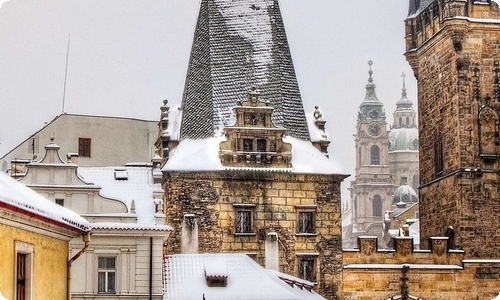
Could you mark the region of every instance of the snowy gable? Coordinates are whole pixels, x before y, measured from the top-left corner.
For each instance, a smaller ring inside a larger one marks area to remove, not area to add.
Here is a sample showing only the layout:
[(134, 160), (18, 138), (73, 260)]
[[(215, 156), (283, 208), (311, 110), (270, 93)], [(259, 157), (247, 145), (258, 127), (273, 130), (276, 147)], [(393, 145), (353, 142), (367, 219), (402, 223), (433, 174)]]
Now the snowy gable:
[(161, 198), (163, 194), (160, 184), (153, 183), (152, 170), (148, 167), (122, 167), (118, 168), (108, 167), (79, 167), (78, 173), (86, 180), (102, 187), (99, 195), (119, 200), (125, 203), (130, 212), (135, 212), (138, 224), (155, 224), (155, 214)]
[(86, 232), (90, 231), (90, 223), (76, 213), (52, 202), (37, 193), (24, 185), (5, 174), (0, 171), (0, 202), (16, 207), (20, 209), (39, 216), (45, 218), (67, 225), (80, 231)]

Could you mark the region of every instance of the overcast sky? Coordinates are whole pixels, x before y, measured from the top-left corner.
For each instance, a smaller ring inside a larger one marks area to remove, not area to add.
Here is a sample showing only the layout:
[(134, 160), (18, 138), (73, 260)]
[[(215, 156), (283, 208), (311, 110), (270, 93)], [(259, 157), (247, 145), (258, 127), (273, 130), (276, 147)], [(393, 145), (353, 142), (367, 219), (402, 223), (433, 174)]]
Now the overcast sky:
[[(66, 57), (69, 35), (70, 45), (64, 109), (67, 113), (119, 116), (158, 120), (163, 98), (173, 105), (180, 103), (200, 0), (9, 0), (0, 6), (0, 157), (62, 112)], [(368, 61), (373, 60), (373, 76), (378, 97), (385, 105), (387, 120), (391, 124), (396, 101), (401, 98), (402, 72), (407, 74), (406, 80), (409, 98), (416, 104), (416, 84), (413, 74), (404, 56), (404, 22), (408, 8), (408, 0), (281, 0), (280, 4), (306, 112), (311, 114), (315, 105), (319, 106), (327, 123), (328, 134), (332, 142), (329, 150), (331, 159), (336, 160), (349, 173), (354, 173), (355, 153), (353, 137), (359, 106), (364, 98), (368, 74)]]

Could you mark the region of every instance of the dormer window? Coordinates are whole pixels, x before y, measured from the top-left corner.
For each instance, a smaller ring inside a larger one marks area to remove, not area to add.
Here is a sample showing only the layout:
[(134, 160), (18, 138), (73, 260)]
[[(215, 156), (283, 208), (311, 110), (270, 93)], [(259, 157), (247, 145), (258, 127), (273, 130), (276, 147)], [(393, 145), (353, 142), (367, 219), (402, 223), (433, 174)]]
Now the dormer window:
[(205, 269), (205, 277), (207, 286), (212, 287), (226, 287), (227, 285), (228, 272), (224, 262), (221, 261), (217, 262), (213, 261), (209, 261), (205, 263), (204, 271)]

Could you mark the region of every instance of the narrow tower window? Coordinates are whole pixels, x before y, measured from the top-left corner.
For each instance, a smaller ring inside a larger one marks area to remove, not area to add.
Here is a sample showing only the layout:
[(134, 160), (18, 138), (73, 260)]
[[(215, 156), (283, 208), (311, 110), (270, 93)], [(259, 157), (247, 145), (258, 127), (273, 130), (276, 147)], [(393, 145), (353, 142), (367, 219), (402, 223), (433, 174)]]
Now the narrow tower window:
[(371, 148), (371, 165), (379, 165), (380, 163), (380, 149), (378, 146), (374, 145)]

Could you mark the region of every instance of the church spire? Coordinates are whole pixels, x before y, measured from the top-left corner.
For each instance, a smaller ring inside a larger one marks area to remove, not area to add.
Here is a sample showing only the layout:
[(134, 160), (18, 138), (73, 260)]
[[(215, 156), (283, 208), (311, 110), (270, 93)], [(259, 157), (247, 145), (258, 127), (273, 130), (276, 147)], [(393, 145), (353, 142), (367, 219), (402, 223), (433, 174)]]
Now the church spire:
[(278, 1), (272, 0), (234, 1), (228, 0), (202, 0), (195, 33), (186, 80), (182, 106), (183, 112), (181, 130), (181, 139), (201, 139), (215, 136), (220, 130), (233, 122), (232, 109), (238, 101), (245, 98), (249, 88), (253, 86), (260, 90), (262, 101), (268, 101), (274, 109), (272, 120), (277, 126), (286, 128), (287, 135), (304, 140), (310, 140), (305, 114), (280, 11)]
[(360, 116), (364, 117), (368, 117), (372, 119), (385, 118), (385, 112), (383, 107), (383, 103), (379, 101), (376, 95), (375, 89), (377, 89), (372, 76), (373, 74), (372, 66), (374, 61), (368, 60), (369, 70), (368, 72), (369, 76), (368, 82), (366, 86), (366, 92), (365, 97), (363, 101), (360, 106)]

